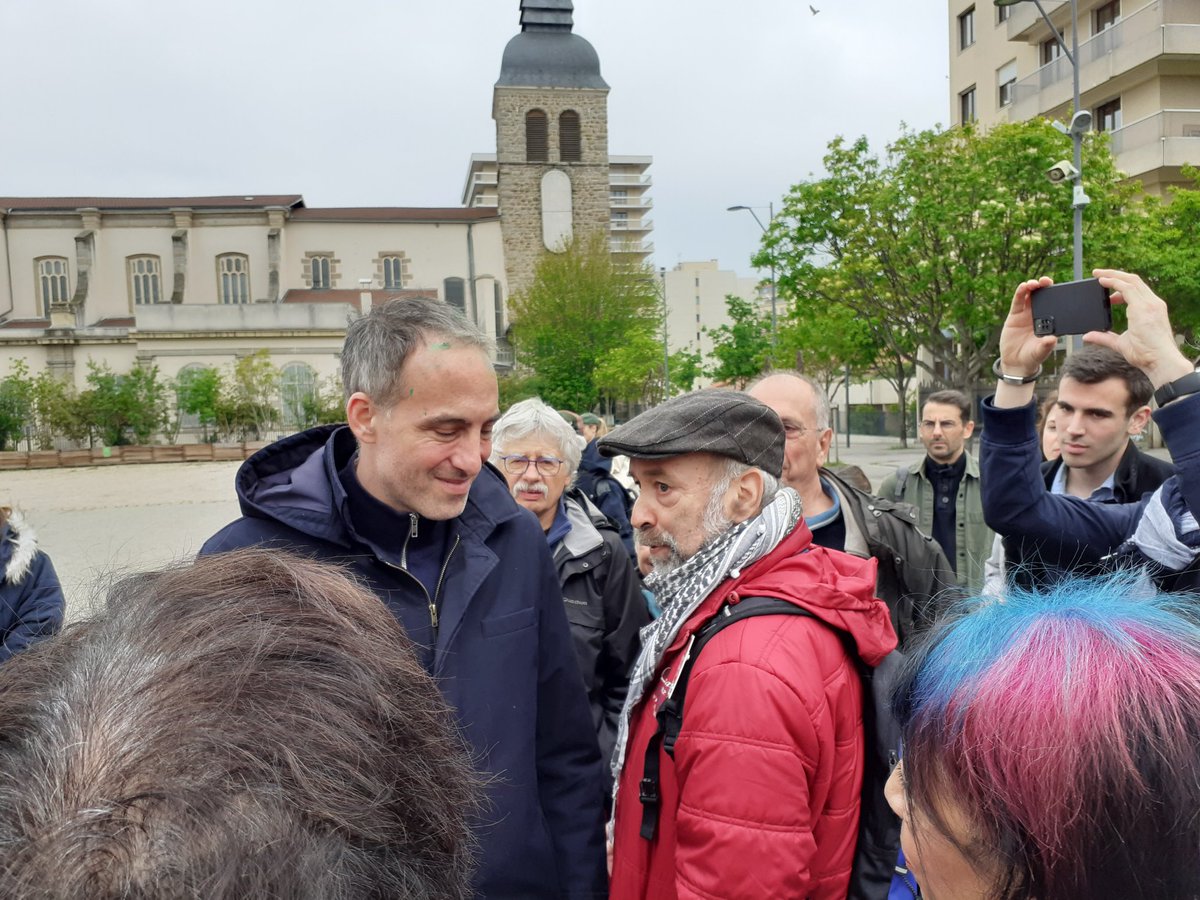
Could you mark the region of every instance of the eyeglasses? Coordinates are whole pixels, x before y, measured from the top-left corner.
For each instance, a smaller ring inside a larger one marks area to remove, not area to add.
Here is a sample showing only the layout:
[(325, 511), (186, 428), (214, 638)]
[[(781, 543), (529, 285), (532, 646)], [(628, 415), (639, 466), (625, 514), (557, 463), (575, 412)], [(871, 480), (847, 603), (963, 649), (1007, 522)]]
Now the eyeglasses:
[(955, 428), (962, 427), (962, 423), (957, 421), (949, 420), (934, 421), (930, 420), (924, 420), (920, 422), (919, 426), (922, 431), (932, 431), (940, 426), (942, 431), (949, 431)]
[(540, 457), (533, 459), (520, 455), (509, 455), (500, 457), (504, 469), (508, 474), (517, 475), (524, 474), (527, 470), (529, 465), (533, 464), (537, 472), (544, 477), (551, 477), (558, 474), (564, 463), (562, 459), (551, 457)]

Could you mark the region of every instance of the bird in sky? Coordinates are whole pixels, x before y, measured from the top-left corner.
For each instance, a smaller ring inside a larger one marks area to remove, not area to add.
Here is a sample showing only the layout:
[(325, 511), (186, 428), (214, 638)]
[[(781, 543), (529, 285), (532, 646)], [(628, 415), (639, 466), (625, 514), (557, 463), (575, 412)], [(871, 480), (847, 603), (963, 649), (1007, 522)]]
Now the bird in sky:
[(810, 4), (809, 8), (814, 16), (820, 12), (820, 10), (819, 10)]

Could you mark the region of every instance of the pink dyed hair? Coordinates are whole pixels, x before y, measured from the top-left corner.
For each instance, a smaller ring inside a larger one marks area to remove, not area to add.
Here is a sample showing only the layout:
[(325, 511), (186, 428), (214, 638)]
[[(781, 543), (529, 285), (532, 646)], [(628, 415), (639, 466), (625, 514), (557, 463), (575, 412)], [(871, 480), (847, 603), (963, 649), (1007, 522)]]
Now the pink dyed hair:
[[(1016, 593), (1002, 600), (965, 605), (912, 652), (893, 699), (903, 733), (908, 807), (953, 841), (984, 872), (997, 865), (1003, 873), (994, 889), (997, 900), (1074, 900), (1081, 897), (1174, 898), (1200, 896), (1200, 632), (1194, 600), (1163, 596), (1147, 598), (1132, 576), (1120, 575), (1098, 580), (1069, 582), (1046, 594)], [(941, 813), (950, 797), (974, 825), (969, 841), (954, 840)]]

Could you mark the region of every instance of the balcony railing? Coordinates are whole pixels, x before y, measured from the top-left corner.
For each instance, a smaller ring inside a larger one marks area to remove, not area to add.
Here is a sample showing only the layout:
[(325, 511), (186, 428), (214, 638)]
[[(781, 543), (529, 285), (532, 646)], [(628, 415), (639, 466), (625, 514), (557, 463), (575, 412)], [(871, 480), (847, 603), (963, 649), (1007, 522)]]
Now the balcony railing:
[(619, 174), (610, 172), (609, 181), (610, 185), (618, 186), (625, 185), (648, 186), (652, 183), (650, 175)]
[(610, 231), (618, 231), (643, 232), (652, 230), (652, 220), (635, 220), (626, 221), (614, 220), (610, 222)]
[(610, 207), (615, 208), (634, 208), (647, 209), (653, 206), (651, 198), (640, 196), (626, 197), (610, 195)]
[(1118, 169), (1132, 176), (1138, 176), (1162, 167), (1177, 167), (1187, 163), (1195, 164), (1200, 161), (1200, 109), (1169, 109), (1149, 116), (1113, 131), (1110, 136), (1110, 144)]
[[(1191, 0), (1157, 0), (1079, 45), (1080, 84), (1081, 94), (1159, 56), (1200, 56), (1200, 5)], [(1016, 82), (1010, 120), (1022, 120), (1031, 118), (1070, 101), (1072, 90), (1072, 65), (1063, 55)]]
[(654, 251), (654, 244), (651, 242), (643, 242), (634, 240), (618, 239), (610, 239), (610, 250), (614, 253), (625, 253), (649, 255)]

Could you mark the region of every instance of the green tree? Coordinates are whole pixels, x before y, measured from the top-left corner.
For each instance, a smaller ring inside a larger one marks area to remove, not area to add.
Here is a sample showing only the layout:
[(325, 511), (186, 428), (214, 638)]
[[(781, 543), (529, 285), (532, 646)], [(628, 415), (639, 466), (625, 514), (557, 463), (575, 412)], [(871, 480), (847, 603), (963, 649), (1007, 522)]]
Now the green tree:
[[(881, 158), (870, 150), (865, 137), (849, 143), (839, 136), (828, 144), (824, 176), (794, 185), (766, 236), (755, 264), (776, 266), (779, 284), (787, 294), (824, 307), (842, 306), (866, 327), (877, 350), (876, 365), (903, 396), (907, 372), (923, 369), (937, 382), (969, 390), (995, 359), (1000, 328), (1015, 285), (1024, 278), (1047, 273), (1059, 281), (1071, 278), (1071, 191), (1048, 182), (1043, 173), (1049, 163), (1068, 154), (1069, 142), (1045, 120), (999, 125), (986, 131), (972, 127), (902, 133)], [(1105, 137), (1093, 135), (1085, 143), (1084, 166), (1091, 203), (1085, 217), (1085, 247), (1089, 261), (1122, 264), (1128, 257), (1129, 237), (1141, 227), (1135, 184), (1124, 183), (1114, 165)]]
[(694, 350), (690, 347), (676, 351), (669, 356), (669, 369), (670, 381), (674, 391), (681, 393), (690, 392), (693, 388), (696, 380), (703, 376), (702, 355), (698, 350)]
[(598, 365), (614, 352), (648, 332), (657, 333), (661, 327), (660, 298), (650, 267), (623, 262), (611, 254), (606, 233), (597, 232), (578, 238), (559, 252), (542, 254), (529, 287), (511, 297), (512, 333), (521, 364), (535, 372), (540, 394), (547, 403), (558, 408), (590, 409), (596, 406), (600, 393), (595, 374)]
[(115, 373), (108, 364), (89, 360), (87, 380), (89, 387), (79, 395), (77, 410), (78, 428), (90, 436), (98, 436), (106, 445), (120, 445), (132, 442), (148, 443), (167, 421), (167, 386), (158, 380), (158, 367), (136, 363), (127, 374)]
[(10, 374), (0, 382), (0, 450), (17, 449), (26, 425), (30, 423), (33, 417), (33, 382), (29, 376), (27, 364), (22, 359), (12, 361)]
[(1200, 355), (1200, 221), (1200, 169), (1185, 165), (1183, 175), (1193, 180), (1195, 187), (1173, 187), (1168, 202), (1152, 196), (1146, 198), (1146, 227), (1140, 230), (1133, 252), (1134, 260), (1130, 265), (1169, 303), (1171, 321), (1192, 349), (1193, 361)]
[(214, 366), (200, 367), (191, 366), (180, 371), (175, 380), (175, 392), (178, 410), (183, 413), (196, 416), (203, 430), (203, 441), (207, 442), (215, 438), (215, 433), (210, 433), (210, 429), (216, 424), (222, 384), (221, 372)]
[(304, 428), (312, 427), (317, 425), (341, 423), (346, 420), (344, 391), (340, 376), (333, 374), (317, 384), (314, 390), (302, 398), (302, 411)]
[(635, 403), (643, 399), (661, 400), (663, 396), (663, 345), (659, 336), (647, 327), (632, 329), (625, 342), (609, 351), (603, 358), (597, 361), (593, 374), (593, 379), (598, 391), (611, 401)]
[(264, 348), (236, 360), (228, 376), (222, 379), (222, 387), (215, 410), (217, 429), (220, 434), (240, 440), (259, 440), (271, 429), (277, 426), (281, 417), (278, 405), (280, 370), (270, 362), (270, 352)]
[(726, 305), (730, 323), (709, 330), (713, 345), (712, 356), (716, 361), (706, 373), (716, 381), (728, 383), (739, 389), (764, 370), (771, 352), (770, 318), (758, 312), (752, 303), (733, 295), (726, 295)]
[(796, 303), (781, 325), (775, 356), (781, 365), (790, 365), (820, 383), (828, 394), (832, 385), (844, 379), (848, 367), (852, 378), (870, 372), (877, 361), (877, 349), (868, 326), (844, 306)]

